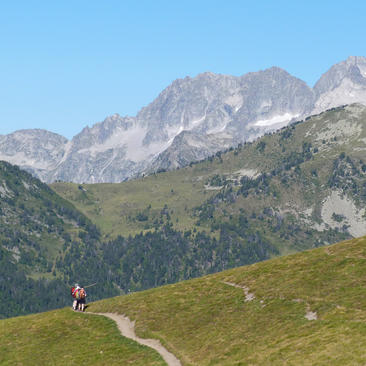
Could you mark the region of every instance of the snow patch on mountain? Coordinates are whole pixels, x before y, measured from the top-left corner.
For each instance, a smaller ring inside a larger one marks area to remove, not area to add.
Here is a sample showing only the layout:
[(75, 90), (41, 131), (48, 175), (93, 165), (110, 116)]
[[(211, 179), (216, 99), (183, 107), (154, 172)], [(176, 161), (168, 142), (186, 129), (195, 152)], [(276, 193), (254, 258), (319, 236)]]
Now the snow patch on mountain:
[(285, 113), (281, 115), (276, 115), (270, 118), (266, 119), (258, 120), (253, 124), (254, 126), (263, 127), (271, 126), (276, 125), (286, 125), (293, 119), (297, 118), (300, 115), (298, 114)]
[[(189, 125), (187, 129), (188, 130), (190, 130), (194, 128), (198, 125), (201, 124), (199, 123), (205, 120), (207, 115), (207, 111), (205, 111), (205, 114), (201, 117), (197, 119), (190, 121)], [(183, 131), (183, 126), (182, 129)]]
[(126, 159), (133, 161), (138, 162), (146, 158), (146, 152), (141, 148), (143, 144), (143, 140), (146, 135), (147, 129), (143, 127), (138, 126), (134, 126), (129, 129), (125, 130), (125, 129), (118, 128), (111, 136), (101, 143), (97, 143), (85, 148), (78, 150), (78, 152), (83, 154), (87, 153), (94, 157), (98, 154), (109, 150), (118, 149), (122, 149), (126, 151)]

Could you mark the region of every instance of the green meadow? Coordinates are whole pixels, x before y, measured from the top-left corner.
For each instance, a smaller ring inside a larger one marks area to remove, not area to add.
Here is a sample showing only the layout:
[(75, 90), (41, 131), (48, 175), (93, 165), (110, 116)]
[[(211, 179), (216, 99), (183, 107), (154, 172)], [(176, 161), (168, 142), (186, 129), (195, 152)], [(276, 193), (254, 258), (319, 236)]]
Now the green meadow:
[[(127, 315), (136, 322), (137, 334), (143, 337), (157, 338), (186, 365), (358, 365), (366, 363), (366, 282), (366, 238), (360, 238), (327, 247), (275, 259), (164, 287), (106, 300), (91, 304), (89, 311), (113, 312)], [(246, 301), (244, 289), (231, 286), (225, 283), (245, 286), (254, 297), (253, 301)]]
[(166, 365), (158, 353), (133, 341), (121, 336), (115, 324), (112, 320), (99, 316), (76, 313), (68, 309), (54, 311), (21, 317), (12, 318), (0, 321), (0, 365), (5, 366), (23, 365), (28, 366), (41, 366), (96, 365), (117, 365), (146, 365), (157, 366)]
[[(126, 315), (136, 322), (136, 335), (145, 338), (156, 338), (185, 365), (359, 365), (366, 364), (366, 237), (328, 246), (270, 260), (175, 284), (104, 300), (89, 304), (87, 312), (111, 312)], [(0, 321), (0, 365), (74, 365), (83, 363), (90, 365), (157, 365), (164, 364), (161, 358), (153, 351), (120, 336), (116, 325), (109, 319), (97, 315), (74, 313), (69, 308), (55, 311)]]

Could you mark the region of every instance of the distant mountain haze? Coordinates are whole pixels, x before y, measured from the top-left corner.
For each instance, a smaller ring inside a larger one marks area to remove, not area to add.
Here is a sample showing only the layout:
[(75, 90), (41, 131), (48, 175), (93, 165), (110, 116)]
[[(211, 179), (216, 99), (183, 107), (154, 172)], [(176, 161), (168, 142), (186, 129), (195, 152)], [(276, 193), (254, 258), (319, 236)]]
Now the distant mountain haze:
[(356, 102), (366, 105), (366, 58), (353, 56), (331, 67), (311, 89), (304, 81), (291, 75), (281, 68), (275, 67), (262, 71), (248, 73), (240, 77), (216, 74), (208, 72), (200, 74), (193, 78), (189, 77), (176, 80), (164, 90), (160, 94), (151, 104), (141, 109), (135, 117), (122, 117), (117, 114), (111, 116), (91, 127), (86, 127), (70, 141), (59, 135), (43, 130), (22, 130), (6, 135), (0, 136), (0, 159), (17, 165), (33, 174), (46, 183), (60, 180), (80, 183), (117, 182), (162, 169), (173, 169), (207, 157), (217, 152), (246, 141), (254, 139), (269, 131), (275, 130), (292, 122), (337, 106)]

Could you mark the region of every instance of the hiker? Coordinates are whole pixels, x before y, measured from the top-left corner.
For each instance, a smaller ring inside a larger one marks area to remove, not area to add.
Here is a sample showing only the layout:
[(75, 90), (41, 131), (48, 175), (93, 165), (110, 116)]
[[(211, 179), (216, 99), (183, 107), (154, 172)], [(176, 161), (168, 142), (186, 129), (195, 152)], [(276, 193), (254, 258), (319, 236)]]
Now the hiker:
[(84, 312), (86, 303), (86, 296), (87, 296), (86, 292), (84, 288), (80, 288), (77, 295), (80, 298), (77, 301), (78, 306), (78, 310)]
[(77, 296), (76, 296), (78, 292), (81, 288), (77, 283), (71, 288), (71, 296), (72, 296), (74, 300), (73, 299), (73, 304), (72, 306), (73, 310), (77, 310), (78, 304)]
[[(87, 294), (86, 293), (85, 288), (84, 288), (80, 286), (76, 283), (71, 289), (71, 295), (74, 299), (73, 304), (73, 310), (75, 310), (84, 311), (86, 307), (86, 298)], [(98, 283), (93, 283), (93, 284), (86, 286), (86, 288), (91, 287), (96, 285)]]
[(85, 310), (86, 298), (86, 293), (85, 289), (81, 287), (77, 284), (75, 284), (75, 286), (71, 288), (71, 294), (74, 299), (73, 304), (73, 310), (77, 311), (75, 310), (83, 311)]

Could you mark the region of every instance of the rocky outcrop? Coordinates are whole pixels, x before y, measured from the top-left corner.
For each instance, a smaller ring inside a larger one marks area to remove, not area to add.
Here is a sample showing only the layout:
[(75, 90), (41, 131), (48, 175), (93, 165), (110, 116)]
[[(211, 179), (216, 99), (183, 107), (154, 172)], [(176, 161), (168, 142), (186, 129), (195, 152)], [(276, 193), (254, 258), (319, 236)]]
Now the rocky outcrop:
[(57, 166), (63, 157), (67, 143), (67, 139), (57, 134), (45, 130), (37, 129), (32, 129), (28, 130), (20, 130), (7, 135), (0, 136), (0, 159), (19, 166), (44, 181), (50, 181), (50, 174)]

